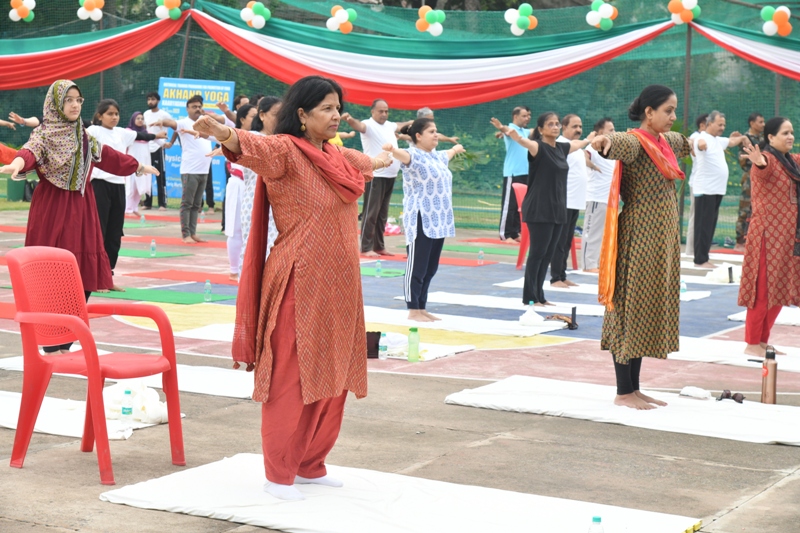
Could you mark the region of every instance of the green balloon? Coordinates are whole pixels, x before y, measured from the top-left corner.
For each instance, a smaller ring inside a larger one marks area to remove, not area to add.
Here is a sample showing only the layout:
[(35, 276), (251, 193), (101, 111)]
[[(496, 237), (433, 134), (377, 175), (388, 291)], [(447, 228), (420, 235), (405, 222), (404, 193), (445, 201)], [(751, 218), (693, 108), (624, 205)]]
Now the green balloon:
[(164, 4), (164, 0), (156, 0), (157, 7), (158, 6), (163, 6)]
[(519, 14), (524, 17), (528, 17), (528, 16), (532, 15), (533, 9), (531, 5), (527, 3), (524, 3), (519, 6), (518, 11)]
[(259, 15), (263, 16), (263, 13), (266, 8), (264, 4), (261, 2), (257, 2), (253, 5), (252, 10), (255, 15)]
[(79, 3), (82, 8), (84, 4), (84, 0), (79, 0)]
[(696, 6), (691, 10), (693, 14), (693, 20), (695, 20), (699, 18), (701, 13), (701, 9), (700, 6)]
[(530, 22), (528, 18), (529, 17), (525, 17), (521, 16), (517, 19), (516, 24), (516, 26), (523, 30), (528, 28)]
[(600, 24), (600, 28), (605, 31), (610, 30), (613, 26), (613, 22), (612, 20), (607, 18), (602, 18)]
[(356, 21), (358, 15), (357, 14), (356, 10), (352, 8), (349, 8), (346, 10), (348, 14), (348, 21), (352, 23)]
[(438, 10), (437, 12), (436, 10), (437, 16), (437, 22), (442, 23), (444, 23), (446, 16), (445, 12), (442, 10)]
[(432, 24), (438, 21), (438, 16), (436, 12), (437, 11), (431, 10), (425, 14), (425, 20), (430, 24)]
[(169, 10), (169, 17), (173, 20), (178, 20), (181, 16), (181, 12), (180, 8), (173, 8)]
[(34, 18), (34, 11), (32, 10), (30, 10), (28, 15), (22, 19), (26, 22), (31, 22)]
[(605, 3), (604, 0), (594, 0), (591, 5), (591, 9), (594, 11), (598, 11), (601, 6)]
[(265, 6), (263, 15), (262, 15), (265, 20), (265, 21), (270, 19), (271, 17), (271, 11), (267, 8)]
[(763, 7), (760, 14), (762, 19), (763, 20), (769, 22), (767, 21), (772, 21), (774, 14), (776, 11), (774, 7), (770, 6), (767, 6)]

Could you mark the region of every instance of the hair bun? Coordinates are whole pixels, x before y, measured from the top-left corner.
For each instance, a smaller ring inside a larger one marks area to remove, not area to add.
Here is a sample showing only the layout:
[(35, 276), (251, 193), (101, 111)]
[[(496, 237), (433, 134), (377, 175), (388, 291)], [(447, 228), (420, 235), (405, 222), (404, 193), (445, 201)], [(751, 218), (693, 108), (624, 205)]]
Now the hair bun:
[(643, 111), (640, 107), (640, 97), (636, 97), (629, 107), (628, 112), (628, 118), (634, 122), (638, 122), (642, 120)]

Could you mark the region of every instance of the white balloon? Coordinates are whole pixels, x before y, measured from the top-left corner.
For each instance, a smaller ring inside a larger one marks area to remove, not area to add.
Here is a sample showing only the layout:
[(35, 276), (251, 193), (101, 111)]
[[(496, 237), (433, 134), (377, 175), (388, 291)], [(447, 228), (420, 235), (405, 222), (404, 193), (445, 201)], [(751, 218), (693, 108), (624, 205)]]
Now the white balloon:
[(339, 10), (335, 13), (334, 17), (339, 24), (342, 24), (348, 21), (349, 15), (349, 13), (344, 9), (340, 9), (342, 10)]
[(258, 29), (262, 29), (265, 25), (266, 24), (266, 20), (263, 16), (259, 15), (255, 15), (252, 20), (252, 24), (254, 28)]
[(162, 5), (157, 7), (155, 11), (155, 15), (160, 19), (164, 19), (169, 18), (169, 10), (166, 6)]
[(613, 14), (613, 6), (607, 3), (604, 3), (603, 5), (599, 7), (598, 12), (601, 18), (610, 18)]
[(685, 10), (690, 10), (697, 6), (698, 2), (697, 0), (682, 0), (682, 4)]
[(598, 11), (591, 10), (587, 13), (586, 17), (586, 21), (589, 25), (594, 26), (600, 23), (602, 17)]
[(777, 34), (778, 30), (778, 25), (773, 21), (768, 21), (763, 24), (762, 28), (762, 32), (768, 36), (773, 36)]
[(777, 8), (776, 7), (776, 12), (779, 11), (784, 11), (788, 14), (786, 15), (791, 15), (791, 13), (790, 9), (786, 6), (781, 6)]
[(21, 20), (21, 18), (17, 12), (16, 9), (11, 9), (9, 13), (9, 17), (12, 21), (17, 22)]
[(85, 8), (81, 7), (77, 10), (77, 15), (79, 19), (83, 20), (87, 20), (89, 17), (89, 13)]
[(89, 11), (90, 18), (94, 21), (98, 21), (102, 19), (103, 15), (103, 13), (101, 9), (95, 8), (95, 9), (90, 12)]
[(681, 19), (680, 14), (674, 14), (674, 12), (671, 16), (672, 21), (675, 25), (679, 25), (684, 24), (683, 20)]
[(504, 19), (507, 23), (511, 24), (515, 24), (519, 16), (518, 10), (511, 8), (506, 10), (504, 15)]
[(327, 19), (326, 24), (327, 29), (331, 31), (338, 31), (339, 25), (337, 21), (334, 17), (330, 17), (332, 18)]
[(511, 33), (516, 36), (522, 36), (524, 33), (526, 31), (515, 24), (511, 24), (510, 29)]
[(31, 10), (35, 9), (36, 5), (36, 1), (34, 0), (23, 0), (23, 6), (29, 8), (27, 9)]
[(243, 8), (240, 12), (240, 16), (243, 21), (247, 22), (252, 21), (252, 20), (255, 15), (252, 9), (245, 7), (247, 8)]
[(441, 35), (443, 31), (443, 27), (441, 23), (437, 22), (432, 24), (428, 27), (428, 32), (435, 37), (437, 37)]

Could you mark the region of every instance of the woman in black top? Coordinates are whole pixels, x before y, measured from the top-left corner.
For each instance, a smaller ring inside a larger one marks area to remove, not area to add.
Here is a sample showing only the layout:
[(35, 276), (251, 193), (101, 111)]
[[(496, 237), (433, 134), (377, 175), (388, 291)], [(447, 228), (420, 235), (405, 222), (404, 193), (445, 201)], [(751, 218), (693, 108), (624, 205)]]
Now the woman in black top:
[(540, 115), (537, 120), (537, 126), (532, 133), (531, 139), (523, 138), (515, 131), (502, 124), (495, 118), (491, 119), (492, 124), (504, 134), (527, 149), (529, 164), (528, 189), (522, 205), (522, 218), (529, 228), (530, 247), (526, 267), (522, 301), (526, 304), (532, 301), (537, 306), (552, 305), (547, 302), (543, 289), (544, 280), (563, 226), (567, 223), (566, 191), (568, 171), (567, 155), (588, 145), (594, 136), (594, 132), (584, 140), (573, 140), (568, 143), (556, 142), (561, 130), (561, 124), (558, 115), (553, 112), (547, 112)]

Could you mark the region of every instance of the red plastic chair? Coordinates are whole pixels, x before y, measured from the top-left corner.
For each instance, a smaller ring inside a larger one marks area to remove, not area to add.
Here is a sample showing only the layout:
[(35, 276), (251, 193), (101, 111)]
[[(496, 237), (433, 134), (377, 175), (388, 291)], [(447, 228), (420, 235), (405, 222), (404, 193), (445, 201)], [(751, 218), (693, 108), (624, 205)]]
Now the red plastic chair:
[[(17, 310), (15, 320), (20, 323), (24, 363), (21, 405), (10, 463), (11, 467), (22, 468), (37, 417), (52, 374), (58, 373), (82, 375), (88, 378), (86, 413), (80, 451), (91, 452), (96, 441), (101, 483), (108, 486), (114, 483), (102, 392), (106, 378), (121, 379), (144, 377), (161, 373), (167, 404), (172, 460), (173, 464), (184, 466), (185, 462), (173, 332), (165, 312), (156, 306), (126, 303), (86, 304), (81, 276), (74, 255), (66, 250), (47, 247), (23, 247), (6, 253)], [(96, 346), (88, 324), (90, 313), (147, 317), (155, 321), (160, 334), (163, 356), (128, 353), (113, 353), (98, 357)], [(40, 355), (38, 347), (64, 344), (78, 340), (83, 350), (66, 354)]]
[[(516, 267), (518, 270), (522, 268), (528, 250), (529, 242), (529, 234), (527, 226), (524, 222), (521, 222), (520, 247)], [(523, 200), (527, 192), (527, 185), (518, 183), (513, 183), (512, 188), (514, 192), (518, 208), (518, 212), (520, 216), (520, 222), (522, 219), (522, 215), (521, 213)]]

